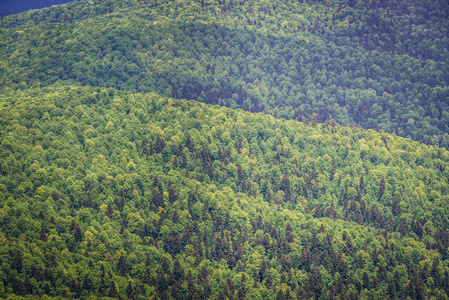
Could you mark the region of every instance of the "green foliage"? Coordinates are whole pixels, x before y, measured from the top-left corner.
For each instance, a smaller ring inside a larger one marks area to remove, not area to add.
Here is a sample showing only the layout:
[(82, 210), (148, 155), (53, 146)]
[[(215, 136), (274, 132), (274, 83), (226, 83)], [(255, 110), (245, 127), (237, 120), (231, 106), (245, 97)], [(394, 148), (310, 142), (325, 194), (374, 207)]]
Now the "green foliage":
[(449, 62), (449, 5), (444, 1), (430, 1), (404, 0), (398, 1), (262, 1), (258, 0), (206, 1), (112, 1), (79, 1), (56, 7), (33, 11), (3, 18), (0, 43), (0, 87), (9, 87), (15, 90), (50, 85), (56, 82), (106, 87), (145, 93), (154, 92), (168, 97), (189, 99), (257, 112), (263, 112), (281, 118), (320, 122), (335, 121), (342, 125), (357, 124), (365, 128), (381, 130), (442, 147), (449, 147), (449, 76), (447, 66)]
[(448, 293), (448, 190), (449, 151), (395, 136), (359, 128), (281, 120), (261, 113), (256, 114), (151, 94), (139, 94), (107, 88), (57, 86), (5, 92), (1, 97), (0, 216), (1, 297), (12, 295), (47, 295), (51, 297), (75, 297), (90, 296), (132, 299), (157, 298), (293, 298), (372, 297), (446, 298)]
[(150, 0), (102, 1), (80, 1), (0, 18), (0, 298), (202, 299), (449, 299), (449, 122), (448, 51), (449, 6), (443, 1), (312, 0), (304, 1), (223, 0), (185, 1)]

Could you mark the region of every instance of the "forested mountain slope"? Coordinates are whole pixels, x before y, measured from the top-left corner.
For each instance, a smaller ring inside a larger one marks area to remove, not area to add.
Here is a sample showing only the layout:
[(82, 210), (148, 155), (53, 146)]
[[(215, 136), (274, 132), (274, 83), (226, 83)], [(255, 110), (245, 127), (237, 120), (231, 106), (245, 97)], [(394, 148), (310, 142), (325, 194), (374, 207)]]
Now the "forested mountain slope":
[(449, 40), (449, 6), (446, 1), (416, 0), (388, 1), (266, 1), (262, 0), (92, 1), (77, 2), (0, 18), (0, 297), (15, 296), (68, 298), (93, 297), (140, 299), (449, 299)]
[(156, 94), (138, 94), (109, 88), (56, 86), (4, 92), (0, 100), (0, 298), (11, 294), (77, 297), (90, 295), (142, 299), (153, 296), (162, 299), (291, 299), (295, 298), (342, 299), (449, 298), (449, 230), (449, 152), (393, 135), (332, 124), (307, 124), (190, 101), (162, 97)]
[(356, 124), (449, 148), (449, 52), (449, 5), (446, 1), (420, 0), (384, 1), (329, 0), (325, 1), (264, 1), (260, 0), (240, 1), (114, 1), (82, 1), (7, 17), (1, 19), (0, 60), (0, 86), (16, 89), (51, 85), (55, 82), (117, 88), (137, 92), (153, 92), (174, 98), (195, 99), (203, 102), (270, 114), (287, 119), (325, 121), (334, 120), (343, 125)]

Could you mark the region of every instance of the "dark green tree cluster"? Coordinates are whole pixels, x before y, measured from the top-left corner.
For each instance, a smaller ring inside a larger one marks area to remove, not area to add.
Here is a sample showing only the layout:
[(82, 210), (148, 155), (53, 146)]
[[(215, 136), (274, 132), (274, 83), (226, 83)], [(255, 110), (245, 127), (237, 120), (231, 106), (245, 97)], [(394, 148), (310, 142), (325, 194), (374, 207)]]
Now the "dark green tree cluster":
[(344, 127), (332, 122), (321, 124), (282, 120), (261, 113), (257, 114), (150, 94), (139, 94), (107, 88), (57, 86), (4, 91), (0, 99), (0, 297), (25, 295), (75, 298), (92, 296), (128, 299), (202, 299), (363, 299), (376, 298), (447, 299), (449, 294), (449, 181), (449, 151), (392, 135), (354, 127)]
[(287, 1), (234, 0), (226, 1), (109, 1), (82, 1), (3, 18), (0, 45), (0, 86), (22, 89), (32, 86), (46, 86), (57, 82), (106, 87), (145, 93), (152, 92), (175, 98), (191, 99), (295, 120), (323, 122), (334, 120), (343, 125), (351, 124), (392, 133), (442, 147), (449, 148), (449, 73), (447, 67), (449, 63), (449, 6), (447, 2), (430, 0), (372, 1), (343, 0)]

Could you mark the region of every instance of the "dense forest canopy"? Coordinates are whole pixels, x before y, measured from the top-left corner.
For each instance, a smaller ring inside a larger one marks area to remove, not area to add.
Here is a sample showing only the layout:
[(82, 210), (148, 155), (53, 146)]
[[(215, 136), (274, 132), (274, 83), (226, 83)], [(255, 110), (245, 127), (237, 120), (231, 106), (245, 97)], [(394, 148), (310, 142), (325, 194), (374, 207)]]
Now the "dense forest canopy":
[(201, 297), (239, 299), (291, 297), (328, 299), (338, 294), (341, 300), (375, 297), (448, 298), (449, 245), (448, 215), (449, 205), (449, 152), (391, 135), (331, 124), (306, 124), (195, 102), (162, 97), (155, 94), (138, 94), (102, 88), (56, 86), (48, 88), (11, 91), (3, 95), (0, 114), (1, 126), (0, 180), (1, 272), (0, 297), (11, 293), (73, 297), (92, 295), (129, 298), (152, 296), (177, 299)]
[(205, 0), (201, 1), (94, 0), (77, 2), (0, 18), (0, 297), (162, 299), (449, 299), (449, 55), (449, 5), (445, 1), (415, 0), (387, 1), (328, 0), (324, 1)]
[(0, 85), (20, 90), (29, 86), (44, 86), (58, 82), (117, 88), (137, 92), (154, 92), (174, 98), (195, 99), (203, 102), (270, 114), (287, 119), (325, 121), (334, 120), (343, 125), (354, 124), (445, 147), (449, 147), (449, 52), (449, 4), (445, 1), (353, 1), (205, 1), (82, 1), (2, 18)]

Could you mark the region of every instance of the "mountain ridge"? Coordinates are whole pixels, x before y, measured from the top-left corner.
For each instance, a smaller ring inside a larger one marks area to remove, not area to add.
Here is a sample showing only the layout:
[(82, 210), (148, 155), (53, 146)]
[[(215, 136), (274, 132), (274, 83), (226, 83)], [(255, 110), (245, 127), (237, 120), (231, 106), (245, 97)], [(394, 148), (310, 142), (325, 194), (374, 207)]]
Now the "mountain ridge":
[(440, 1), (256, 1), (81, 1), (0, 19), (0, 298), (202, 299), (449, 299), (449, 234), (448, 69), (448, 5)]
[[(251, 1), (231, 4), (183, 2), (125, 5), (123, 9), (113, 3), (74, 3), (78, 6), (86, 5), (95, 17), (95, 10), (103, 17), (77, 21), (69, 25), (46, 25), (31, 36), (24, 30), (4, 29), (5, 41), (13, 41), (10, 46), (4, 43), (2, 60), (12, 62), (3, 68), (2, 86), (18, 87), (25, 82), (36, 85), (47, 85), (59, 80), (71, 79), (82, 84), (107, 86), (140, 92), (155, 92), (170, 97), (192, 99), (256, 112), (263, 111), (278, 117), (303, 121), (314, 119), (323, 122), (334, 119), (343, 125), (356, 124), (446, 147), (449, 119), (447, 112), (447, 50), (448, 32), (437, 29), (446, 22), (442, 15), (447, 9), (415, 4), (413, 13), (408, 7), (398, 20), (402, 25), (387, 22), (402, 11), (391, 3), (376, 8), (378, 16), (370, 10), (354, 9), (344, 2), (328, 5), (321, 3), (313, 7), (304, 3), (268, 4)], [(55, 56), (48, 48), (56, 50), (57, 41), (66, 43)], [(32, 36), (43, 36), (41, 40), (34, 42)], [(421, 18), (427, 14), (434, 24)], [(112, 16), (117, 19), (115, 25), (108, 20)], [(413, 30), (407, 33), (402, 33), (401, 28)], [(57, 12), (58, 17), (62, 23), (64, 16)], [(43, 46), (29, 48), (32, 43)], [(140, 28), (132, 27), (139, 20)], [(76, 36), (70, 30), (78, 29)], [(437, 44), (441, 51), (434, 51)], [(14, 74), (7, 72), (14, 69)]]

